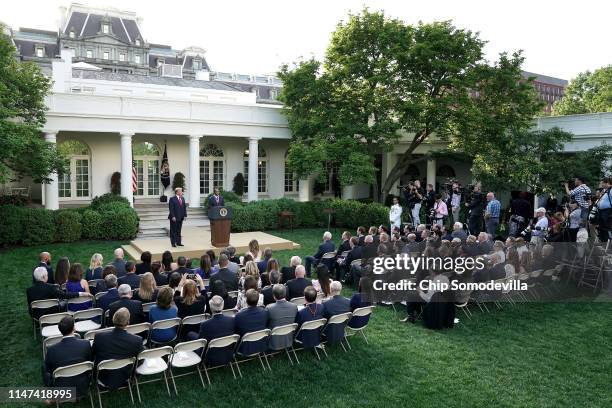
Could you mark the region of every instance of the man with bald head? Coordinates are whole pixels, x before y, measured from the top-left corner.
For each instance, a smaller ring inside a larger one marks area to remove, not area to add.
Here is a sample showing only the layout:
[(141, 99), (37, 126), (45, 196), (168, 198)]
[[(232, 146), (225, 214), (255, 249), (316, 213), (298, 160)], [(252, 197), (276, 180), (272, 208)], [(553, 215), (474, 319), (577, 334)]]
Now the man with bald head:
[(313, 285), (310, 279), (305, 278), (306, 272), (306, 268), (302, 265), (298, 265), (295, 269), (295, 278), (290, 280), (286, 283), (287, 289), (286, 299), (289, 300), (296, 297), (300, 297), (304, 296), (304, 289), (308, 286)]
[[(41, 252), (39, 255), (39, 264), (34, 268), (43, 267), (47, 270), (47, 283), (54, 284), (54, 275), (53, 268), (51, 264), (51, 254), (48, 252)], [(32, 279), (32, 283), (37, 282), (33, 274)]]

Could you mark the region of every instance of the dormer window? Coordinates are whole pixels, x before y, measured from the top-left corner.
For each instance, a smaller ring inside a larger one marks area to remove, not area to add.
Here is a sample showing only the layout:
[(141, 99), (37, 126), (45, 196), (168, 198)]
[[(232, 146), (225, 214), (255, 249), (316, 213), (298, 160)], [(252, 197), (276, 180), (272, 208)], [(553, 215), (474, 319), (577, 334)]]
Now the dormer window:
[(110, 59), (110, 55), (109, 51), (104, 51), (103, 54), (103, 58), (104, 60), (108, 60)]
[(125, 61), (125, 53), (120, 53), (119, 56), (119, 61), (121, 61), (121, 62)]
[(76, 38), (76, 34), (74, 30), (75, 29), (71, 29), (69, 33), (69, 38), (73, 38), (72, 39)]
[(35, 53), (36, 57), (41, 58), (45, 57), (44, 56), (44, 47), (40, 46), (39, 46), (35, 48)]
[(91, 59), (93, 58), (93, 50), (89, 49), (87, 50), (86, 51), (86, 58)]
[(139, 55), (135, 55), (134, 58), (134, 60), (136, 64), (140, 64), (141, 62), (141, 56)]
[(196, 70), (200, 70), (201, 68), (201, 64), (200, 60), (194, 60), (193, 63), (193, 69)]
[(140, 39), (136, 38), (138, 39), (135, 39), (135, 44), (136, 46), (140, 46), (141, 44), (141, 43)]
[(105, 34), (110, 34), (110, 24), (108, 23), (102, 23), (102, 33)]

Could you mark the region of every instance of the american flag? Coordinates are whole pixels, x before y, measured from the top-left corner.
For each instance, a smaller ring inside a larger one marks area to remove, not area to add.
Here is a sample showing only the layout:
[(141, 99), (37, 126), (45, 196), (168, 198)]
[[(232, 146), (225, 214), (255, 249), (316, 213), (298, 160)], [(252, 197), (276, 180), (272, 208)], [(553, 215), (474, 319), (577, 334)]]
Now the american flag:
[(132, 168), (132, 186), (133, 192), (136, 192), (138, 187), (138, 176), (136, 167), (136, 163), (137, 162), (133, 161)]

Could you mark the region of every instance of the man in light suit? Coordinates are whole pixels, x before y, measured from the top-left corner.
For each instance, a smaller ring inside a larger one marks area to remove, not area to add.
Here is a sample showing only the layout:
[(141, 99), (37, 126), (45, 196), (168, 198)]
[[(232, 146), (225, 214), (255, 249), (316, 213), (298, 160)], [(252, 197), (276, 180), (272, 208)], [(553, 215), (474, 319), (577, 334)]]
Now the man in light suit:
[(179, 246), (183, 246), (181, 239), (181, 233), (183, 220), (187, 217), (187, 210), (185, 201), (183, 197), (183, 193), (182, 188), (178, 187), (175, 190), (175, 196), (171, 197), (169, 201), (169, 213), (168, 218), (170, 221), (170, 239), (173, 247)]
[[(269, 314), (268, 326), (269, 330), (279, 326), (295, 323), (297, 312), (297, 305), (286, 300), (286, 289), (284, 285), (279, 284), (275, 284), (272, 289), (275, 302), (265, 307)], [(293, 338), (292, 334), (285, 336), (276, 336), (272, 337), (269, 344), (269, 348), (273, 350), (279, 350), (291, 346)]]
[(224, 206), (224, 198), (220, 195), (220, 191), (219, 188), (214, 188), (214, 190), (213, 195), (209, 196), (208, 201), (208, 207), (210, 208), (220, 206)]

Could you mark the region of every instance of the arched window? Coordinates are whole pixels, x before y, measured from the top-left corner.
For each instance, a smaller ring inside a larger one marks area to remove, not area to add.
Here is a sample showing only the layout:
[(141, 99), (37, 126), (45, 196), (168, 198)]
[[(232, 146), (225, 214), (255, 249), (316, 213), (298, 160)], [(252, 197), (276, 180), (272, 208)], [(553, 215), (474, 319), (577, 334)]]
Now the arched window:
[(160, 195), (160, 185), (161, 187), (160, 177), (161, 151), (158, 145), (148, 142), (143, 142), (132, 145), (133, 160), (137, 175), (137, 188), (134, 194), (138, 197), (155, 197)]
[(204, 144), (200, 150), (200, 194), (208, 195), (212, 193), (215, 188), (223, 189), (224, 185), (224, 152), (217, 144)]
[(69, 159), (69, 164), (68, 171), (58, 175), (58, 183), (59, 197), (67, 200), (71, 199), (88, 198), (90, 195), (90, 150), (86, 144), (78, 140), (66, 140), (58, 144), (58, 148), (59, 152)]
[[(258, 144), (258, 193), (267, 193), (267, 156), (266, 152), (260, 144)], [(248, 166), (249, 150), (245, 149), (243, 154), (244, 164), (245, 190), (244, 188), (245, 193), (249, 192), (248, 191)]]
[(284, 173), (284, 191), (291, 193), (299, 191), (299, 181), (296, 176), (296, 175), (289, 167), (287, 159), (287, 153), (285, 154)]
[(454, 169), (450, 166), (447, 165), (443, 165), (438, 168), (436, 177), (451, 178), (452, 178), (456, 177)]

